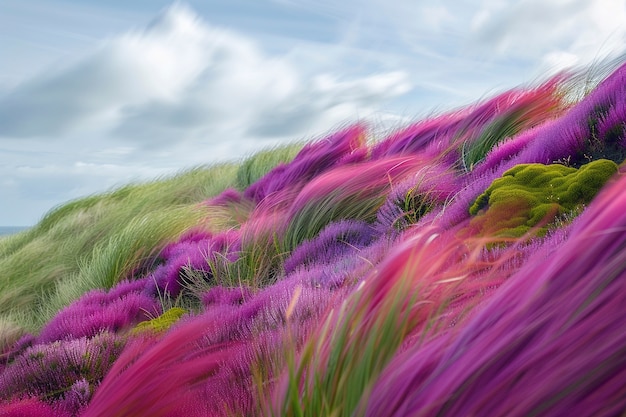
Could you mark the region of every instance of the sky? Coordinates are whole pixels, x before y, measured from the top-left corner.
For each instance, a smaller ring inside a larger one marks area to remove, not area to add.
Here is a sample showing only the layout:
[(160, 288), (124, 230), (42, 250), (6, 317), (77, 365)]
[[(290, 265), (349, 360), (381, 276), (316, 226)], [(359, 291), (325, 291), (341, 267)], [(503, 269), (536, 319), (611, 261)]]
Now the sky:
[(224, 0), (175, 2), (160, 0), (0, 0), (0, 226), (26, 226), (35, 224), (49, 209), (69, 200), (104, 191), (132, 182), (149, 180), (203, 164), (241, 160), (256, 151), (282, 143), (320, 138), (339, 126), (358, 121), (369, 123), (375, 135), (433, 114), (465, 105), (517, 86), (538, 82), (566, 68), (579, 68), (626, 52), (626, 0), (474, 0), (470, 1), (376, 0)]

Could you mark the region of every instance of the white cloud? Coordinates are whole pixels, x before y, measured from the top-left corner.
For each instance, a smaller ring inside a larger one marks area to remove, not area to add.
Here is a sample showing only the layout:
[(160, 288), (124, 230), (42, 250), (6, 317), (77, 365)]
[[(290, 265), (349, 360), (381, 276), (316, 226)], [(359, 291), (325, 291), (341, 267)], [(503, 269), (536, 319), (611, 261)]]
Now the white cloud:
[[(239, 32), (209, 25), (188, 8), (177, 3), (145, 27), (106, 40), (89, 53), (66, 64), (28, 78), (10, 90), (0, 91), (0, 168), (2, 204), (0, 211), (0, 224), (30, 224), (52, 205), (131, 181), (148, 179), (194, 165), (239, 158), (267, 145), (319, 135), (339, 123), (369, 116), (390, 100), (406, 94), (412, 87), (407, 74), (397, 69), (370, 71), (364, 75), (342, 71), (335, 57), (350, 61), (340, 46), (330, 52), (317, 43), (318, 50), (305, 50), (310, 44), (291, 44), (289, 48), (269, 54), (252, 38)], [(379, 118), (394, 119), (393, 115), (383, 114)], [(315, 60), (301, 59), (317, 55)]]
[[(4, 25), (0, 34), (0, 50), (10, 53), (9, 68), (0, 78), (0, 224), (31, 223), (53, 204), (135, 179), (145, 179), (196, 164), (239, 158), (267, 145), (286, 140), (316, 137), (347, 120), (366, 119), (376, 126), (387, 122), (395, 126), (417, 114), (427, 115), (432, 108), (449, 109), (570, 65), (582, 65), (608, 53), (622, 53), (626, 44), (626, 3), (620, 0), (442, 0), (436, 3), (419, 0), (273, 1), (263, 5), (263, 13), (221, 14), (219, 5), (192, 0), (207, 19), (230, 25), (228, 29), (212, 25), (178, 2), (147, 26), (96, 43), (103, 33), (113, 33), (151, 15), (154, 4), (137, 7), (117, 21), (125, 7), (81, 5), (80, 25), (71, 25), (48, 12), (59, 9), (61, 2), (47, 1), (46, 13), (37, 13), (39, 21), (31, 22), (24, 13), (18, 22), (48, 29), (42, 36), (28, 32), (28, 39), (40, 46), (58, 46), (66, 52), (32, 60), (24, 42), (16, 45), (6, 43), (12, 25)], [(48, 39), (51, 30), (71, 28), (76, 33), (106, 20), (107, 24), (92, 30), (90, 42), (74, 43), (69, 53), (59, 37)], [(55, 57), (72, 61), (34, 75), (37, 62), (48, 65)], [(86, 54), (76, 55), (81, 48), (94, 48)], [(17, 74), (26, 78), (16, 86)], [(88, 19), (96, 11), (103, 16)], [(16, 21), (8, 12), (5, 20)]]
[(34, 157), (31, 165), (13, 164), (0, 163), (0, 195), (2, 199), (0, 206), (0, 224), (19, 225), (31, 225), (52, 207), (69, 200), (104, 191), (134, 181), (147, 180), (165, 174), (167, 170), (142, 163), (132, 164), (98, 163), (79, 161), (73, 161), (60, 157), (57, 161), (51, 160), (38, 160)]
[(395, 72), (369, 77), (335, 81), (327, 89), (319, 79), (333, 79), (332, 73), (312, 78), (287, 56), (270, 56), (264, 53), (254, 41), (232, 31), (209, 26), (185, 6), (175, 4), (143, 30), (130, 32), (107, 42), (79, 63), (52, 74), (45, 74), (30, 80), (0, 98), (0, 135), (11, 137), (59, 137), (81, 133), (109, 132), (109, 136), (154, 147), (213, 135), (218, 140), (228, 134), (235, 138), (242, 135), (254, 135), (253, 127), (262, 123), (273, 109), (279, 112), (293, 103), (307, 103), (305, 113), (298, 114), (297, 120), (285, 119), (271, 131), (274, 136), (297, 134), (298, 128), (323, 129), (314, 122), (354, 117), (358, 114), (337, 111), (339, 105), (365, 111), (393, 97), (406, 93), (410, 88), (406, 74)]
[(440, 4), (436, 5), (431, 5), (423, 6), (420, 12), (422, 19), (423, 23), (431, 30), (439, 31), (445, 26), (443, 25), (449, 23), (454, 20), (451, 12), (444, 6)]
[(251, 122), (248, 133), (266, 137), (275, 137), (285, 133), (307, 132), (312, 130), (312, 126), (323, 126), (327, 129), (347, 120), (355, 120), (359, 118), (366, 118), (376, 113), (381, 102), (387, 99), (406, 94), (412, 87), (405, 72), (391, 72), (350, 80), (341, 80), (329, 74), (325, 74), (313, 77), (310, 83), (301, 87), (293, 93), (289, 100), (274, 105), (261, 110)]
[(47, 161), (37, 165), (22, 165), (11, 168), (11, 183), (5, 183), (4, 186), (16, 188), (22, 196), (35, 200), (46, 200), (52, 198), (63, 200), (74, 198), (91, 193), (93, 184), (97, 182), (101, 190), (105, 190), (116, 185), (120, 185), (127, 182), (141, 179), (145, 180), (163, 173), (163, 169), (138, 165), (125, 165), (110, 163), (98, 163), (79, 161), (58, 163), (53, 161)]
[(540, 68), (556, 70), (576, 65), (585, 65), (603, 57), (619, 55), (626, 50), (626, 2), (614, 0), (523, 0), (515, 2), (495, 1), (485, 0), (479, 10), (475, 12), (471, 22), (472, 38), (476, 44), (500, 57), (525, 59), (543, 63)]

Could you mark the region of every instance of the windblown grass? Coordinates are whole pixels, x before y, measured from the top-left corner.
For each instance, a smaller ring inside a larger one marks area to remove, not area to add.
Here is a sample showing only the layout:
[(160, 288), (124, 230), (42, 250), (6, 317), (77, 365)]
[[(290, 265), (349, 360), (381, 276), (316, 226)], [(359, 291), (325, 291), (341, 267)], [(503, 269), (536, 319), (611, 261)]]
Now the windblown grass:
[(245, 189), (258, 180), (274, 168), (290, 161), (294, 158), (304, 145), (303, 143), (294, 143), (258, 152), (245, 160), (241, 163), (237, 171), (236, 178), (236, 184), (239, 189)]
[[(193, 170), (169, 179), (127, 187), (79, 200), (53, 210), (34, 228), (0, 242), (0, 326), (0, 389), (0, 415), (87, 416), (373, 416), (560, 416), (609, 417), (626, 414), (626, 309), (626, 198), (623, 160), (626, 155), (626, 69), (624, 63), (588, 93), (572, 87), (576, 76), (560, 75), (535, 88), (518, 88), (465, 108), (416, 122), (370, 145), (363, 124), (345, 127), (314, 143), (291, 145), (252, 156), (243, 162)], [(595, 178), (579, 175), (600, 168)], [(512, 187), (506, 186), (514, 173), (519, 176)]]
[(139, 268), (150, 268), (164, 243), (175, 239), (188, 229), (202, 223), (209, 229), (221, 229), (220, 216), (211, 217), (211, 208), (198, 205), (208, 198), (235, 184), (237, 165), (228, 164), (205, 168), (197, 168), (170, 178), (145, 184), (129, 185), (108, 193), (77, 200), (52, 210), (32, 229), (0, 241), (0, 270), (4, 271), (0, 284), (0, 317), (8, 317), (7, 322), (34, 332), (61, 308), (92, 288), (109, 288)]

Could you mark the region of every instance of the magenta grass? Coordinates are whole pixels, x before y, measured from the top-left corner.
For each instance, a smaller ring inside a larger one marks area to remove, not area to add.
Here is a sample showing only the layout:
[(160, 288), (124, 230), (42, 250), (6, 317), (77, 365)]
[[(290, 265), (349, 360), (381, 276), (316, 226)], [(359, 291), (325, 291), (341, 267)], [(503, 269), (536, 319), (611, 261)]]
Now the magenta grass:
[[(576, 75), (559, 75), (538, 86), (511, 90), (474, 105), (412, 123), (376, 143), (368, 143), (365, 124), (349, 126), (304, 147), (292, 161), (261, 171), (268, 173), (247, 187), (227, 189), (203, 204), (229, 217), (228, 226), (208, 232), (201, 225), (169, 244), (145, 267), (110, 289), (92, 290), (56, 314), (37, 334), (27, 335), (0, 353), (0, 415), (15, 416), (485, 416), (617, 416), (626, 414), (626, 233), (626, 183), (622, 167), (626, 151), (626, 65), (621, 65), (586, 96), (572, 103), (564, 93)], [(596, 159), (612, 159), (621, 170), (589, 204), (560, 215), (541, 238), (533, 232), (514, 240), (476, 233), (468, 207), (505, 171), (521, 163), (564, 164), (577, 168)], [(189, 313), (162, 333), (135, 330), (137, 323), (155, 318), (174, 305)]]
[(460, 330), (442, 334), (423, 344), (413, 346), (390, 364), (386, 373), (381, 377), (368, 400), (368, 415), (411, 416), (501, 415), (518, 416), (575, 414), (589, 416), (608, 416), (620, 414), (626, 409), (626, 337), (620, 329), (626, 317), (622, 307), (626, 301), (626, 217), (622, 208), (626, 198), (623, 192), (626, 180), (621, 180), (596, 200), (580, 220), (565, 243), (548, 258), (529, 259)]

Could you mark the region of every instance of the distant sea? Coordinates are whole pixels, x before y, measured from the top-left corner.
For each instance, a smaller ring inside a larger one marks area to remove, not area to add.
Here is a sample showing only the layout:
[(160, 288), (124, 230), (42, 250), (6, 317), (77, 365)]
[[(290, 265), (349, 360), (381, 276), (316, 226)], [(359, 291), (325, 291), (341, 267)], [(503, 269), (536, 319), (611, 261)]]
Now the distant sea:
[(9, 235), (17, 233), (24, 230), (28, 229), (30, 227), (20, 226), (0, 226), (0, 236)]

